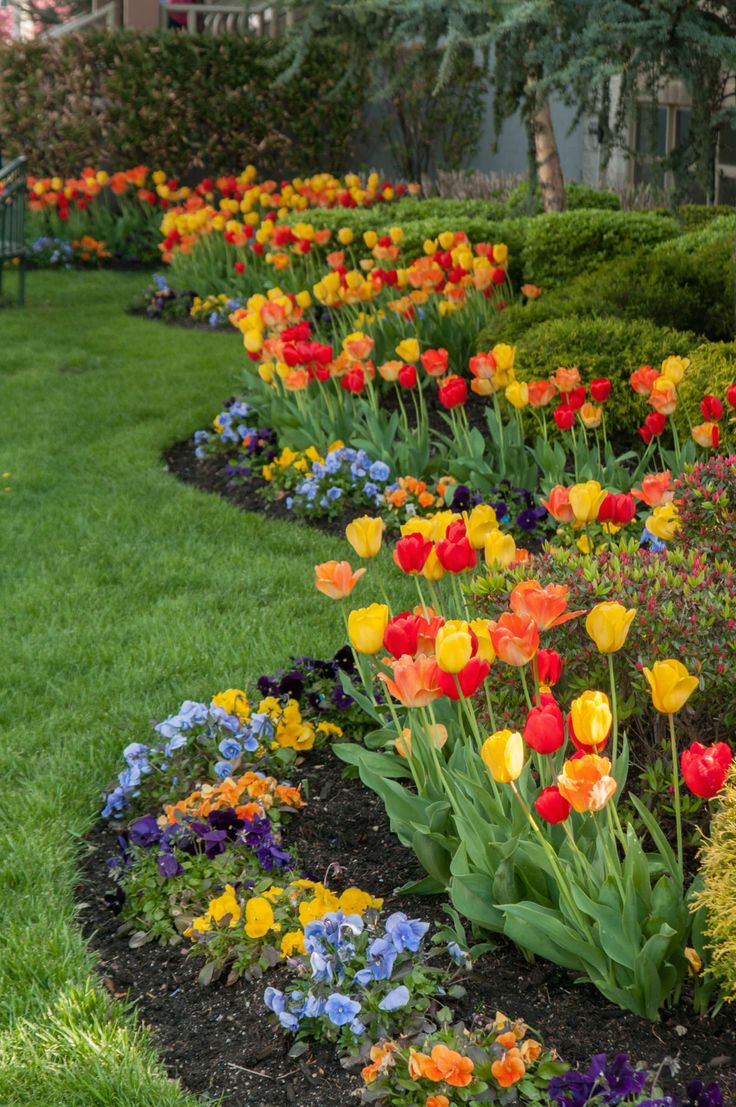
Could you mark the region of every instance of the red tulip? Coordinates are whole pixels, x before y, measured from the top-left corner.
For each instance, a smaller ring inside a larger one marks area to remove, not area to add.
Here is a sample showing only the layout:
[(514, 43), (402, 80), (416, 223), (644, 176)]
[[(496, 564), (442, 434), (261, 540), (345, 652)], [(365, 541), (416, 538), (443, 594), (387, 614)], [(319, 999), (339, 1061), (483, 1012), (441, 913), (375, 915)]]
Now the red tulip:
[(412, 533), (403, 537), (398, 541), (393, 554), (394, 561), (403, 572), (413, 574), (421, 572), (433, 548), (433, 542), (418, 533)]
[(362, 367), (357, 367), (348, 371), (340, 380), (341, 386), (344, 390), (357, 394), (361, 393), (365, 385), (365, 374)]
[(666, 426), (667, 417), (659, 412), (652, 412), (646, 416), (644, 423), (652, 437), (657, 437), (662, 434)]
[(567, 430), (571, 429), (575, 421), (575, 411), (567, 405), (560, 404), (554, 409), (553, 416), (556, 424), (560, 430)]
[(579, 410), (585, 402), (586, 398), (586, 387), (581, 385), (568, 391), (565, 395), (565, 405), (575, 411)]
[(437, 544), (436, 551), (439, 562), (448, 572), (459, 573), (476, 566), (477, 562), (477, 554), (467, 536), (465, 524), (461, 521), (456, 521), (447, 528), (446, 536)]
[(397, 380), (401, 386), (406, 389), (413, 389), (417, 383), (417, 370), (415, 365), (411, 364), (405, 364), (399, 371)]
[(569, 816), (571, 809), (571, 805), (561, 794), (555, 784), (543, 789), (534, 804), (535, 809), (542, 819), (552, 824), (557, 824), (565, 821)]
[[(478, 690), (490, 671), (490, 662), (477, 656), (472, 658), (462, 670), (456, 674), (447, 673), (438, 669), (437, 677), (441, 691), (452, 700), (459, 700), (461, 692), (464, 697), (468, 698), (474, 695)], [(458, 683), (460, 688), (458, 693)]]
[(730, 747), (722, 741), (706, 747), (695, 741), (681, 756), (681, 767), (684, 780), (691, 792), (703, 798), (709, 799), (714, 797), (723, 787), (733, 756)]
[(451, 375), (444, 380), (440, 386), (439, 391), (439, 398), (440, 402), (445, 408), (449, 410), (462, 405), (467, 401), (468, 393), (467, 383), (463, 378), (457, 375)]
[(550, 687), (555, 685), (559, 681), (562, 671), (562, 659), (559, 653), (553, 650), (547, 649), (539, 649), (536, 656), (537, 677), (540, 684)]
[(234, 264), (234, 269), (236, 273), (240, 274), (244, 273), (245, 269), (245, 263), (241, 260), (237, 260)]
[(523, 732), (523, 736), (528, 745), (538, 753), (545, 755), (551, 754), (562, 746), (565, 740), (564, 722), (561, 710), (557, 703), (553, 702), (531, 708), (528, 713)]
[(415, 656), (418, 647), (419, 623), (418, 618), (409, 612), (404, 612), (389, 620), (384, 635), (384, 647), (396, 658), (406, 655)]
[(631, 494), (616, 494), (608, 493), (599, 510), (598, 517), (599, 523), (608, 522), (618, 526), (624, 526), (631, 522), (636, 514), (636, 502)]
[(700, 409), (706, 421), (721, 420), (724, 411), (722, 401), (714, 395), (710, 394), (706, 394), (700, 402)]
[(729, 386), (726, 392), (726, 399), (730, 406), (736, 408), (736, 382), (735, 382)]
[(589, 388), (591, 399), (597, 403), (603, 403), (609, 398), (611, 391), (611, 381), (607, 378), (598, 378), (591, 381)]

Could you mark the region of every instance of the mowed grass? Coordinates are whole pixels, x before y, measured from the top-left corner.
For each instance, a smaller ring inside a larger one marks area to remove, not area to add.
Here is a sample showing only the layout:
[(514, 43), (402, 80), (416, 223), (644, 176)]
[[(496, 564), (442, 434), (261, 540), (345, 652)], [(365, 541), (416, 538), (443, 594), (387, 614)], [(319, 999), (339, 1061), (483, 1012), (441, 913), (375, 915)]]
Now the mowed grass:
[(31, 273), (26, 310), (0, 310), (0, 471), (10, 471), (11, 492), (0, 492), (2, 651), (0, 713), (0, 1102), (5, 1107), (165, 1107), (195, 1102), (166, 1078), (144, 1031), (94, 983), (93, 960), (76, 929), (73, 890), (81, 840), (98, 812), (101, 792), (119, 766), (122, 746), (147, 736), (149, 721), (176, 709), (183, 698), (204, 698), (281, 664), (291, 652), (326, 655), (342, 642), (336, 607), (313, 590), (312, 564), (349, 553), (348, 546), (312, 530), (241, 514), (219, 499), (182, 485), (162, 469), (161, 450), (208, 422), (237, 384), (243, 354), (237, 335), (175, 329), (124, 314), (145, 274)]

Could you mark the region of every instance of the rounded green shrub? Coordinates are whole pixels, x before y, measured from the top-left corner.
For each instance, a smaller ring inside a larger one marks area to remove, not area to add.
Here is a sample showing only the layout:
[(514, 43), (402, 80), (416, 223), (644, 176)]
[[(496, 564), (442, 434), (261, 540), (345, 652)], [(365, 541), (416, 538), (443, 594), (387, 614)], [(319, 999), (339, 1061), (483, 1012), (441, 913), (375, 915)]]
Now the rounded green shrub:
[[(567, 182), (564, 187), (566, 202), (568, 211), (583, 209), (597, 209), (620, 210), (621, 206), (620, 199), (615, 193), (576, 182)], [(528, 213), (529, 203), (529, 186), (527, 182), (522, 182), (509, 192), (506, 204), (509, 215), (523, 215)], [(541, 188), (537, 187), (535, 196), (537, 210), (542, 211), (542, 199)]]
[(531, 221), (526, 238), (523, 260), (524, 279), (545, 288), (556, 286), (598, 267), (611, 258), (628, 256), (644, 247), (651, 247), (680, 233), (681, 229), (676, 220), (647, 213), (615, 211), (598, 211), (586, 209), (562, 213), (550, 213), (538, 216)]

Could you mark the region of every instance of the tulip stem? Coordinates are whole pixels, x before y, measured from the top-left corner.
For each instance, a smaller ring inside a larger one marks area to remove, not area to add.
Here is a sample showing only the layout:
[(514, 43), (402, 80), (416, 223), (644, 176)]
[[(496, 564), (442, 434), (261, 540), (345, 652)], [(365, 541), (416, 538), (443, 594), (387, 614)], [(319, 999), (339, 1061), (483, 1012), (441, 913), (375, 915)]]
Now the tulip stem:
[(560, 896), (567, 900), (569, 910), (581, 932), (585, 933), (589, 932), (589, 927), (577, 906), (570, 890), (569, 883), (555, 851), (537, 824), (516, 786), (515, 782), (511, 780), (510, 785), (529, 822), (532, 829), (538, 837), (550, 860), (551, 867), (555, 874), (557, 880)]
[(612, 768), (615, 768), (618, 750), (618, 711), (617, 696), (614, 667), (613, 662), (613, 655), (609, 652), (607, 655), (611, 692), (611, 696), (613, 723), (612, 759)]
[(528, 709), (531, 710), (533, 706), (530, 696), (526, 677), (523, 665), (520, 668), (520, 674), (525, 698)]
[(669, 713), (669, 723), (671, 747), (674, 800), (677, 846), (677, 854), (681, 879), (683, 875), (683, 845), (682, 820), (679, 781), (679, 768), (678, 764), (674, 714)]
[(489, 715), (490, 728), (492, 732), (496, 731), (495, 717), (492, 705), (491, 697), (487, 682), (484, 682), (484, 688)]
[(423, 610), (425, 620), (429, 621), (428, 609), (427, 604), (423, 595), (419, 582), (418, 576), (415, 575), (414, 578), (415, 583), (421, 606)]

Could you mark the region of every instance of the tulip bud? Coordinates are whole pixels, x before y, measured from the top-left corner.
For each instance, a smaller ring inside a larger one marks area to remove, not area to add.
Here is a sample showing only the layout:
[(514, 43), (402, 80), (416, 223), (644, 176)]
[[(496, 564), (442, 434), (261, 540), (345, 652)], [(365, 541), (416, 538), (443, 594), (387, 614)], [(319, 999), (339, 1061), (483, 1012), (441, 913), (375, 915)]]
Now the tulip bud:
[(366, 559), (375, 557), (380, 552), (385, 525), (384, 520), (380, 517), (371, 517), (366, 515), (355, 519), (346, 526), (346, 538), (359, 557)]
[(389, 615), (388, 607), (384, 604), (374, 603), (365, 608), (357, 609), (350, 612), (348, 619), (348, 630), (351, 643), (353, 647), (357, 652), (369, 655), (377, 654), (382, 648)]
[(509, 783), (515, 781), (521, 774), (523, 767), (524, 754), (522, 737), (520, 733), (507, 730), (499, 730), (485, 740), (481, 749), (481, 756), (486, 766), (493, 777), (498, 783)]
[(558, 824), (564, 822), (569, 816), (571, 809), (571, 805), (561, 794), (557, 786), (553, 785), (543, 789), (534, 804), (535, 809), (542, 819), (551, 824)]
[(627, 609), (620, 603), (607, 601), (595, 605), (586, 617), (586, 631), (595, 644), (600, 653), (608, 654), (621, 650), (626, 640), (630, 626), (636, 614), (636, 609)]

